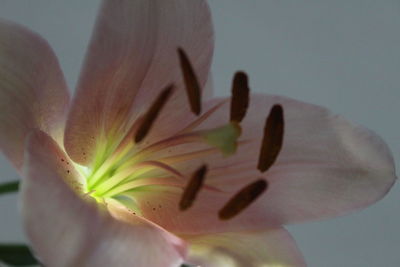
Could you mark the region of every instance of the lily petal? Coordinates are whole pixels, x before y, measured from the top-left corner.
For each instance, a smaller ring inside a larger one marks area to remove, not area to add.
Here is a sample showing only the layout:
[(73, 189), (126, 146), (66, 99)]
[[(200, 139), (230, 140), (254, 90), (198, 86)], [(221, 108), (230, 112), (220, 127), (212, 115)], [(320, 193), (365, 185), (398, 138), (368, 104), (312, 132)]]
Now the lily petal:
[[(334, 115), (324, 108), (283, 97), (267, 95), (251, 95), (250, 107), (247, 115), (241, 124), (242, 134), (239, 147), (235, 155), (226, 158), (217, 150), (204, 150), (193, 152), (200, 148), (195, 145), (187, 145), (178, 150), (178, 155), (158, 153), (161, 162), (171, 164), (187, 176), (194, 172), (201, 164), (207, 164), (209, 169), (204, 184), (219, 190), (201, 190), (194, 204), (189, 210), (182, 212), (177, 209), (182, 191), (136, 192), (135, 197), (143, 199), (142, 203), (150, 203), (149, 207), (143, 205), (142, 209), (147, 217), (171, 231), (183, 233), (208, 233), (212, 232), (263, 229), (270, 226), (321, 219), (342, 215), (365, 207), (377, 201), (387, 193), (396, 179), (393, 160), (390, 151), (384, 142), (369, 130), (349, 122), (340, 116)], [(285, 131), (282, 150), (273, 166), (265, 173), (258, 172), (257, 165), (265, 119), (274, 103), (282, 105), (284, 111)], [(218, 212), (236, 192), (260, 177), (268, 181), (268, 189), (245, 210), (232, 219), (225, 221), (218, 220)], [(209, 129), (229, 121), (229, 103), (222, 100), (223, 105), (197, 127), (198, 130)], [(160, 204), (164, 207), (154, 212), (151, 208)]]
[(0, 148), (18, 170), (22, 166), (25, 135), (35, 128), (40, 129), (52, 135), (58, 142), (62, 142), (63, 124), (69, 100), (69, 93), (57, 59), (47, 42), (38, 35), (19, 25), (0, 19), (0, 107), (1, 111), (0, 118)]
[(26, 157), (25, 178), (22, 183), (22, 211), (24, 225), (34, 250), (42, 263), (49, 266), (177, 266), (183, 261), (184, 244), (180, 239), (155, 226), (138, 219), (134, 225), (120, 221), (112, 217), (103, 210), (98, 209), (75, 194), (64, 181), (67, 174), (64, 170), (63, 163), (57, 156), (62, 152), (57, 145), (49, 136), (42, 132), (37, 132), (29, 136), (27, 143)]
[(227, 267), (243, 266), (250, 267), (263, 267), (270, 266), (282, 267), (297, 266), (295, 267), (307, 266), (300, 251), (298, 250), (295, 242), (287, 231), (283, 228), (277, 228), (268, 230), (261, 232), (248, 232), (226, 233), (220, 233), (209, 235), (189, 236), (184, 238), (191, 244), (189, 256), (189, 262), (204, 267), (218, 267), (222, 266)]
[[(121, 195), (130, 197), (136, 201), (141, 215), (151, 221), (159, 225), (168, 231), (183, 235), (198, 234), (204, 234), (222, 232), (231, 232), (253, 230), (266, 230), (271, 224), (265, 216), (265, 214), (248, 216), (238, 216), (230, 220), (221, 220), (218, 216), (219, 211), (230, 198), (233, 194), (209, 187), (205, 185), (198, 193), (192, 205), (189, 209), (182, 211), (179, 207), (183, 192), (181, 187), (167, 184), (160, 186), (151, 185), (139, 187), (134, 190)], [(256, 200), (255, 205), (257, 205), (260, 200)], [(205, 181), (206, 183), (208, 178), (206, 175)]]
[(182, 47), (188, 55), (197, 74), (200, 85), (205, 85), (209, 71), (213, 48), (213, 34), (209, 9), (205, 1), (201, 0), (192, 1), (180, 0), (173, 0), (169, 1), (157, 0), (150, 1), (146, 0), (133, 1), (127, 0), (105, 0), (101, 8), (94, 33), (83, 68), (67, 125), (65, 146), (72, 159), (82, 164), (90, 164), (97, 143), (101, 137), (110, 138), (126, 133), (131, 123), (147, 110), (153, 101), (164, 87), (172, 83), (176, 86), (175, 92), (158, 118), (153, 129), (157, 133), (157, 123), (165, 121), (176, 113), (189, 112), (189, 106), (183, 86), (183, 79), (178, 59), (177, 48)]
[[(338, 115), (333, 114), (324, 108), (283, 97), (267, 95), (252, 95), (250, 101), (250, 107), (247, 115), (242, 123), (242, 139), (249, 142), (239, 147), (237, 154), (229, 158), (224, 158), (218, 155), (208, 157), (207, 161), (210, 167), (208, 183), (220, 189), (237, 191), (252, 179), (263, 177), (269, 181), (269, 188), (258, 203), (237, 217), (251, 216), (255, 220), (259, 219), (278, 224), (284, 224), (332, 217), (345, 214), (365, 207), (379, 200), (386, 194), (393, 184), (396, 178), (393, 158), (389, 149), (381, 139), (368, 129), (350, 122)], [(282, 105), (284, 111), (285, 131), (282, 149), (275, 163), (268, 171), (263, 174), (257, 171), (258, 152), (260, 148), (265, 119), (274, 103)], [(226, 121), (229, 108), (226, 104), (211, 116), (209, 120), (203, 123), (201, 127), (209, 128)]]

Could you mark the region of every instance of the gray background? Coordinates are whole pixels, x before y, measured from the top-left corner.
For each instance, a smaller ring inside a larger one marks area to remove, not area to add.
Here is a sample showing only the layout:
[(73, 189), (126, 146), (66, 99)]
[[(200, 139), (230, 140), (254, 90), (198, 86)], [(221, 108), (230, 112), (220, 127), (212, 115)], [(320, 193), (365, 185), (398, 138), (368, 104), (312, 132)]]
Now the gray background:
[[(307, 1), (303, 0), (214, 0), (210, 2), (215, 24), (217, 40), (213, 69), (217, 95), (228, 95), (231, 75), (237, 69), (245, 69), (251, 75), (251, 86), (254, 91), (265, 92), (284, 95), (329, 107), (333, 111), (341, 114), (376, 131), (385, 139), (391, 148), (398, 166), (400, 158), (400, 74), (400, 1), (396, 0), (334, 0)], [(400, 266), (400, 208), (400, 187), (398, 183), (383, 200), (361, 212), (332, 220), (296, 225), (289, 227), (310, 266)], [(99, 1), (93, 0), (70, 0), (66, 1), (42, 0), (0, 0), (0, 16), (28, 26), (43, 35), (50, 43), (58, 55), (69, 84), (72, 88), (79, 72), (79, 67), (90, 35)], [(0, 241), (24, 240), (17, 214), (15, 196), (6, 196), (0, 198)], [(0, 160), (1, 172), (0, 181), (15, 179), (17, 175), (2, 156)]]

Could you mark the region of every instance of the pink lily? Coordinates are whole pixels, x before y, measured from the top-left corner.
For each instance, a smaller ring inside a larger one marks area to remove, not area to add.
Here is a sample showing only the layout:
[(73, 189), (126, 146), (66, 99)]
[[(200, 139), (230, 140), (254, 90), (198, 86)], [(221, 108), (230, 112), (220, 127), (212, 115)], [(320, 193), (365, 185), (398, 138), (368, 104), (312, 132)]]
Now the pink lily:
[[(178, 266), (184, 262), (206, 266), (306, 266), (293, 240), (282, 225), (338, 216), (368, 206), (384, 196), (395, 182), (394, 164), (390, 152), (382, 140), (371, 132), (317, 106), (278, 96), (251, 94), (246, 115), (246, 76), (242, 72), (235, 75), (233, 104), (226, 98), (211, 98), (212, 88), (209, 73), (213, 48), (213, 30), (208, 6), (203, 0), (137, 0), (109, 0), (103, 2), (74, 98), (70, 102), (68, 89), (54, 53), (44, 40), (24, 27), (4, 21), (0, 23), (0, 148), (23, 176), (22, 189), (22, 211), (25, 229), (36, 254), (46, 266)], [(203, 88), (200, 103), (199, 88)]]

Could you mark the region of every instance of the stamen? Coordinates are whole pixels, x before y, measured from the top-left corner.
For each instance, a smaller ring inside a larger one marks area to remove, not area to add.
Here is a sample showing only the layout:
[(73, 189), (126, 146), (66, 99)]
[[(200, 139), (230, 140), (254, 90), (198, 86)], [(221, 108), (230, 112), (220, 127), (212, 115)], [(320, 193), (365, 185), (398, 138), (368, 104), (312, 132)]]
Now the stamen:
[(179, 145), (186, 143), (204, 142), (212, 146), (218, 147), (224, 155), (230, 155), (236, 151), (237, 144), (237, 140), (241, 133), (240, 125), (234, 122), (231, 122), (226, 125), (219, 127), (211, 129), (203, 130), (193, 132), (185, 133), (164, 139), (145, 147), (136, 153), (134, 157), (132, 157), (130, 161), (134, 161), (141, 156), (142, 158), (148, 155), (166, 148), (170, 148), (174, 146)]
[(129, 129), (121, 140), (118, 146), (115, 150), (114, 154), (117, 154), (124, 150), (128, 146), (130, 146), (132, 142), (130, 142), (134, 139), (133, 137), (135, 133), (136, 133), (138, 129), (142, 124), (144, 118), (143, 117), (139, 117), (134, 121)]
[(90, 196), (92, 193), (96, 192), (96, 190), (91, 190), (91, 191), (84, 193), (83, 196), (84, 197)]
[(222, 220), (229, 220), (237, 215), (245, 209), (252, 203), (267, 189), (268, 185), (267, 181), (260, 179), (248, 185), (242, 189), (231, 198), (219, 212), (219, 218)]
[[(158, 159), (158, 160), (167, 164), (171, 164), (178, 163), (185, 161), (189, 161), (197, 158), (204, 157), (221, 152), (220, 148), (215, 147), (207, 149), (197, 150), (191, 152), (180, 154), (179, 153), (174, 155)], [(252, 141), (246, 140), (242, 140), (237, 142), (238, 146), (247, 144), (251, 142)]]
[(157, 98), (145, 115), (143, 120), (136, 133), (135, 138), (135, 142), (138, 143), (144, 139), (148, 133), (155, 120), (159, 114), (162, 108), (172, 93), (173, 85), (170, 85), (162, 91)]
[(172, 177), (152, 178), (150, 176), (150, 178), (135, 180), (122, 184), (103, 194), (104, 197), (112, 197), (118, 195), (124, 194), (132, 190), (136, 190), (141, 187), (146, 186), (163, 186), (174, 187), (178, 188), (183, 189), (182, 182), (178, 181)]
[(183, 73), (185, 85), (191, 110), (194, 114), (199, 115), (201, 112), (201, 89), (194, 71), (192, 66), (186, 54), (182, 48), (178, 48), (178, 52), (180, 61), (181, 68)]
[(243, 72), (237, 72), (234, 77), (232, 85), (232, 94), (230, 110), (230, 120), (232, 121), (241, 122), (245, 116), (248, 107), (249, 101), (249, 94), (248, 79), (247, 75)]
[(127, 168), (121, 170), (110, 179), (107, 180), (98, 186), (97, 185), (97, 189), (100, 194), (103, 194), (108, 191), (113, 189), (117, 185), (131, 181), (137, 179), (150, 171), (159, 170), (163, 171), (177, 177), (182, 181), (184, 178), (183, 174), (173, 167), (158, 161), (144, 161)]
[(195, 120), (192, 122), (187, 126), (178, 132), (177, 134), (180, 134), (188, 132), (194, 129), (207, 119), (213, 114), (227, 102), (227, 99), (221, 101), (205, 112)]
[(211, 155), (216, 154), (220, 152), (219, 148), (214, 147), (212, 148), (204, 149), (192, 151), (187, 153), (177, 154), (170, 156), (158, 159), (161, 162), (163, 162), (167, 164), (172, 164), (179, 163), (185, 161), (189, 161), (198, 158), (205, 157)]
[(146, 147), (145, 147), (136, 153), (127, 163), (131, 164), (132, 161), (135, 162), (137, 158), (142, 158), (146, 156), (150, 155), (155, 152), (178, 145), (186, 143), (202, 142), (203, 140), (203, 136), (202, 138), (201, 132), (193, 132), (189, 133), (185, 133), (180, 135), (174, 136), (161, 140)]
[(264, 130), (264, 134), (261, 147), (260, 152), (258, 164), (258, 169), (262, 172), (267, 171), (273, 164), (277, 158), (280, 151), (282, 147), (283, 142), (284, 128), (284, 123), (283, 110), (282, 106), (277, 104), (272, 107), (269, 115), (266, 121)]
[(184, 211), (191, 207), (197, 195), (203, 184), (206, 172), (207, 172), (207, 167), (208, 166), (204, 165), (198, 169), (193, 175), (189, 182), (184, 191), (180, 202), (179, 205), (180, 210)]

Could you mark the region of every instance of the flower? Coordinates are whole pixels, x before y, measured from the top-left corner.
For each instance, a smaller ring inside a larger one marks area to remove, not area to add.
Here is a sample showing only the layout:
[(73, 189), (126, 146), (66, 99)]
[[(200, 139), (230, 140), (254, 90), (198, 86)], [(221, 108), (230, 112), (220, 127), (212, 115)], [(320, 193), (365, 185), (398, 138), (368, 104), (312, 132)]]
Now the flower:
[(282, 225), (336, 216), (364, 207), (380, 199), (391, 187), (395, 179), (393, 159), (386, 145), (373, 133), (319, 107), (279, 96), (248, 94), (247, 74), (239, 72), (233, 77), (233, 98), (211, 98), (211, 79), (209, 73), (213, 47), (213, 31), (207, 3), (201, 0), (159, 0), (149, 1), (109, 0), (103, 2), (74, 98), (70, 102), (68, 90), (56, 58), (47, 43), (36, 34), (18, 25), (3, 20), (0, 24), (0, 148), (23, 176), (21, 192), (24, 227), (36, 254), (46, 266), (177, 266), (183, 262), (212, 266), (304, 266), (304, 261), (294, 242)]

